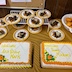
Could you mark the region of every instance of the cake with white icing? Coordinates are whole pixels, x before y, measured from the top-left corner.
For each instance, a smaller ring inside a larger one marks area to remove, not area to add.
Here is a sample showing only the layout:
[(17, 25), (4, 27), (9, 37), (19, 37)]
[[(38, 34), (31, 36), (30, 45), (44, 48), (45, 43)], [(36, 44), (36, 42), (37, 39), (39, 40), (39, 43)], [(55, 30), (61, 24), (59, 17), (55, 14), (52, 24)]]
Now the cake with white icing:
[(2, 42), (0, 45), (0, 68), (24, 68), (29, 67), (27, 68), (32, 67), (32, 61), (31, 63), (32, 59), (31, 57), (32, 53), (32, 49), (31, 44), (30, 42), (12, 42), (14, 41), (10, 42), (9, 41), (7, 42)]
[(56, 43), (52, 42), (42, 42), (41, 45), (40, 51), (41, 59), (40, 57), (41, 61), (41, 67), (46, 68), (72, 68), (72, 42), (69, 43), (65, 42), (54, 42)]

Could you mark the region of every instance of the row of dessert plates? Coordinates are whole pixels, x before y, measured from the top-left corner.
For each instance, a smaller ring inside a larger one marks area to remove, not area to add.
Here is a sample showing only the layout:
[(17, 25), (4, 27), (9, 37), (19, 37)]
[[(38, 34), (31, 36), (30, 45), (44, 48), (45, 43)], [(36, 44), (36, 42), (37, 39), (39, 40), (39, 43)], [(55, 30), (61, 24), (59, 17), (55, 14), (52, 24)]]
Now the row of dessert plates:
[[(61, 28), (61, 22), (58, 20), (56, 19), (51, 20), (50, 23), (48, 27), (49, 28), (49, 31), (48, 32), (49, 32), (49, 36), (52, 40), (59, 41), (63, 40), (65, 38), (65, 35), (64, 32), (60, 29), (59, 28)], [(32, 28), (28, 26), (28, 31), (26, 29), (19, 29), (15, 31), (15, 32), (13, 33), (13, 37), (16, 41), (23, 41), (27, 39), (29, 37), (29, 32), (35, 34), (39, 33), (42, 30), (42, 27)], [(2, 38), (7, 34), (7, 29), (4, 28), (0, 28), (1, 34), (3, 34), (0, 36), (1, 39)], [(28, 32), (28, 31), (30, 31)]]
[[(19, 14), (19, 12), (22, 10), (10, 10), (10, 13), (14, 13)], [(25, 19), (22, 18), (20, 22), (17, 24), (27, 24), (25, 20)], [(45, 20), (44, 18), (44, 25), (48, 25), (49, 21), (47, 17)], [(35, 12), (36, 12), (36, 11), (35, 10)]]
[[(30, 25), (29, 22), (30, 19), (36, 17), (34, 18), (38, 18), (42, 24), (44, 23), (44, 19), (49, 18), (51, 16), (51, 12), (48, 10), (39, 10), (35, 12), (36, 11), (30, 10), (22, 10), (18, 13), (20, 14), (15, 13), (11, 13), (7, 15), (3, 18), (0, 18), (0, 27), (3, 27), (9, 25), (18, 24), (21, 20), (22, 18), (26, 20), (24, 21), (27, 21), (27, 24)], [(40, 17), (40, 15), (41, 15), (41, 16)], [(39, 25), (40, 27), (40, 24)], [(37, 25), (36, 24), (36, 26), (37, 26)]]
[[(39, 10), (35, 12), (35, 14), (34, 14), (34, 11), (33, 10), (22, 10), (22, 11), (21, 10), (19, 14), (16, 14), (16, 13), (12, 13), (5, 16), (3, 19), (1, 18), (2, 20), (0, 20), (0, 25), (2, 22), (3, 26), (7, 26), (7, 25), (14, 25), (17, 24), (21, 19), (20, 17), (25, 18), (29, 27), (28, 27), (29, 32), (32, 32), (30, 30), (34, 31), (33, 30), (36, 31), (36, 29), (39, 29), (41, 31), (42, 28), (41, 27), (43, 25), (44, 21), (43, 22), (44, 18), (46, 18), (46, 17), (49, 18), (51, 15), (51, 13), (48, 10)], [(61, 27), (61, 24), (59, 20), (56, 19), (50, 21), (50, 23), (48, 24), (50, 29), (51, 28), (52, 30), (49, 31), (49, 35), (52, 40), (60, 41), (60, 40), (63, 40), (65, 38), (65, 35), (64, 32), (61, 30), (59, 28)], [(21, 29), (21, 31), (23, 31), (21, 34), (23, 34), (23, 37), (25, 36), (26, 33), (25, 32), (27, 32), (27, 37), (24, 39), (24, 38), (21, 39), (21, 41), (27, 39), (29, 37), (29, 33), (25, 30), (24, 31)], [(32, 15), (33, 17), (30, 17), (30, 16), (26, 16), (24, 14), (31, 14), (32, 13)], [(5, 34), (3, 36), (0, 36), (2, 39)], [(37, 16), (33, 16), (33, 13), (34, 15), (36, 14)], [(32, 23), (32, 20), (34, 19), (33, 23)], [(17, 40), (14, 35), (14, 39), (16, 39)], [(46, 16), (46, 13), (47, 13), (47, 16)], [(43, 15), (45, 14), (45, 17)], [(37, 21), (40, 23), (37, 23)], [(21, 32), (17, 30), (18, 32)], [(2, 33), (5, 33), (1, 31)], [(40, 14), (41, 16), (39, 16)], [(40, 12), (38, 13), (38, 12)], [(45, 13), (43, 14), (43, 13)], [(27, 19), (27, 18), (29, 18)], [(34, 22), (36, 22), (34, 23)], [(37, 28), (35, 29), (35, 28)], [(37, 32), (37, 33), (39, 33)], [(31, 12), (31, 13), (30, 13)], [(46, 13), (45, 12), (46, 12)], [(41, 13), (41, 14), (40, 13)], [(38, 20), (39, 20), (39, 21)], [(4, 21), (4, 22), (3, 21)], [(4, 23), (5, 22), (5, 23)], [(6, 24), (5, 24), (6, 23)], [(6, 30), (6, 29), (5, 30)], [(25, 32), (24, 32), (25, 31)], [(6, 32), (7, 33), (7, 32)]]

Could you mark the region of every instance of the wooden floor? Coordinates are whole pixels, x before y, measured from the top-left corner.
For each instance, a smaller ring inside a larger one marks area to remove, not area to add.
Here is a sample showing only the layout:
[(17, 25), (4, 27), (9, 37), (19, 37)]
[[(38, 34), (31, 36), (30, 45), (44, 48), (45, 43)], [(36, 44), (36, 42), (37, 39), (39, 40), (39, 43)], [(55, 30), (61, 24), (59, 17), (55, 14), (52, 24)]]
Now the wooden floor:
[[(25, 69), (0, 69), (0, 72), (72, 72), (72, 70), (70, 69), (65, 70), (67, 69), (58, 69), (54, 68), (56, 69), (49, 68), (45, 69), (40, 67), (40, 45), (42, 41), (53, 41), (53, 40), (50, 39), (48, 34), (47, 31), (47, 26), (43, 26), (42, 28), (43, 28), (42, 32), (38, 34), (31, 34), (30, 32), (30, 35), (28, 39), (25, 41), (31, 41), (33, 43), (34, 49), (34, 50), (33, 54), (34, 52), (33, 57), (33, 67), (28, 69), (27, 68)], [(13, 34), (16, 29), (15, 29), (11, 26), (9, 26), (8, 29), (9, 30), (7, 36), (0, 40), (0, 42), (3, 41), (14, 40), (12, 34), (13, 36)], [(68, 32), (62, 25), (61, 30), (63, 30), (65, 34), (66, 35), (64, 40), (61, 42), (72, 42), (72, 34), (69, 32)], [(27, 29), (27, 25), (26, 27), (23, 29)], [(55, 42), (56, 41), (54, 41), (54, 42)]]

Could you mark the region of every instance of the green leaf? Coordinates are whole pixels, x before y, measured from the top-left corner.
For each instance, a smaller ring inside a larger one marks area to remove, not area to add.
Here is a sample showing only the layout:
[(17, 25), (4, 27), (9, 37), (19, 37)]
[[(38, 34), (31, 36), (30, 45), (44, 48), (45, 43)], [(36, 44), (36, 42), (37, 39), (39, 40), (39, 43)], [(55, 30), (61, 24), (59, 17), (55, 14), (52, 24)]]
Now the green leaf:
[(52, 60), (55, 60), (55, 58), (52, 58)]
[(6, 60), (3, 61), (6, 62)]

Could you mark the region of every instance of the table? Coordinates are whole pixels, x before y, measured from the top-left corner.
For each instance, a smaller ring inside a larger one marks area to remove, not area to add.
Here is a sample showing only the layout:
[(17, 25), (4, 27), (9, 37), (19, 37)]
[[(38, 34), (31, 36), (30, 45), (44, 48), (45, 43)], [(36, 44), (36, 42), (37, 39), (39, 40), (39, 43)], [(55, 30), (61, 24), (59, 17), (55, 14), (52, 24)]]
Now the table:
[[(40, 45), (42, 41), (48, 41), (52, 42), (50, 41), (54, 42), (56, 41), (51, 40), (49, 37), (47, 30), (47, 26), (42, 26), (43, 29), (41, 30), (43, 31), (38, 34), (31, 34), (30, 32), (30, 35), (28, 39), (25, 41), (31, 41), (33, 44), (34, 49), (33, 52), (33, 67), (28, 69), (29, 68), (23, 69), (0, 69), (0, 72), (72, 72), (72, 69), (63, 69), (59, 68), (61, 69), (53, 68), (55, 69), (49, 68), (45, 69), (40, 67)], [(6, 41), (10, 40), (12, 40), (16, 41), (14, 40), (12, 34), (13, 36), (13, 32), (17, 29), (15, 29), (11, 26), (7, 27), (9, 28), (9, 32), (8, 32), (7, 36), (0, 40), (0, 42), (6, 40), (4, 41), (8, 40)], [(65, 33), (65, 40), (64, 38), (63, 42), (72, 42), (72, 34), (66, 30), (63, 26), (62, 24), (61, 30)], [(28, 26), (27, 25), (23, 28), (26, 29), (27, 29)]]

